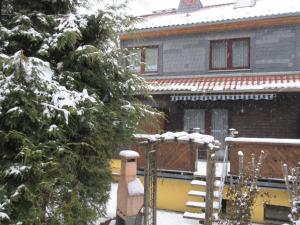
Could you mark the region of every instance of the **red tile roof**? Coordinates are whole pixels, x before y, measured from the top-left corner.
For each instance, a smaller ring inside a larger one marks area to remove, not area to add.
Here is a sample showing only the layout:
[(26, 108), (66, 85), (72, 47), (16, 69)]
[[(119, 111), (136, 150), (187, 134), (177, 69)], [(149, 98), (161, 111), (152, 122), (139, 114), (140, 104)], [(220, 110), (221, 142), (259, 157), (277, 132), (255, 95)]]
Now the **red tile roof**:
[(214, 76), (214, 75), (207, 77), (178, 78), (165, 78), (151, 79), (147, 80), (149, 85), (149, 89), (150, 93), (154, 94), (163, 93), (169, 94), (176, 93), (212, 93), (235, 92), (271, 92), (269, 91), (278, 92), (285, 92), (300, 91), (300, 73), (298, 74), (292, 74), (270, 75), (251, 75), (229, 76)]

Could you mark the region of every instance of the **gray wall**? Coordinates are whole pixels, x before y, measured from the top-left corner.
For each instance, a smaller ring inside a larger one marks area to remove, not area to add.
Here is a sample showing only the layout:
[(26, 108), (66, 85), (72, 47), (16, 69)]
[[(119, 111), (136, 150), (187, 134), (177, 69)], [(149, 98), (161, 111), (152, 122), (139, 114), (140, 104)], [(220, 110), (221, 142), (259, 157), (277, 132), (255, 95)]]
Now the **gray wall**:
[[(264, 28), (248, 30), (193, 34), (194, 35), (171, 36), (149, 39), (143, 39), (126, 41), (122, 42), (123, 47), (134, 47), (152, 45), (159, 45), (159, 75), (198, 75), (208, 74), (215, 75), (220, 74), (220, 71), (216, 72), (209, 71), (209, 46), (210, 40), (224, 39), (244, 37), (250, 37), (250, 55), (250, 70), (244, 72), (259, 72), (294, 71), (300, 70), (300, 26), (294, 24), (293, 26), (277, 27)], [(238, 70), (233, 72), (239, 72)]]

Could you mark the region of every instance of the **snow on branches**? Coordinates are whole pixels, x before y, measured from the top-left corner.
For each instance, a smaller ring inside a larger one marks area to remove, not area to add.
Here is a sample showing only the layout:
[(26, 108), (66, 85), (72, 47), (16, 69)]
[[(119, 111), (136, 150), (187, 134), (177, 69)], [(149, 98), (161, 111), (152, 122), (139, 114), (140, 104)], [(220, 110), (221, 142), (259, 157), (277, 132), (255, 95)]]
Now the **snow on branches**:
[(219, 224), (226, 225), (251, 225), (251, 217), (252, 211), (255, 205), (256, 197), (259, 195), (264, 198), (264, 203), (266, 203), (269, 199), (273, 197), (268, 192), (262, 193), (260, 192), (260, 188), (258, 188), (257, 184), (265, 156), (265, 154), (263, 150), (257, 160), (254, 154), (251, 155), (251, 161), (245, 165), (243, 152), (239, 150), (238, 154), (239, 160), (239, 173), (236, 181), (229, 189), (227, 193), (228, 205), (228, 211), (226, 215), (222, 215)]
[(291, 206), (291, 212), (289, 216), (290, 219), (293, 225), (300, 225), (300, 161), (297, 166), (290, 169), (290, 175), (289, 172), (288, 166), (289, 165), (285, 164), (282, 165), (283, 173), (287, 189), (289, 194)]
[[(16, 91), (21, 92), (31, 91), (37, 95), (43, 97), (40, 103), (44, 108), (44, 113), (46, 117), (53, 117), (57, 115), (57, 113), (61, 113), (65, 119), (65, 123), (68, 124), (68, 117), (69, 113), (68, 109), (72, 107), (72, 110), (80, 110), (80, 105), (86, 101), (94, 103), (97, 102), (96, 98), (89, 95), (86, 89), (81, 92), (73, 90), (69, 90), (64, 86), (60, 85), (55, 79), (54, 72), (51, 68), (49, 62), (46, 62), (38, 58), (32, 57), (25, 57), (22, 53), (22, 51), (18, 51), (13, 56), (9, 57), (5, 55), (0, 55), (0, 68), (4, 68), (0, 73), (0, 102), (4, 100), (7, 96)], [(10, 108), (6, 113), (13, 111)], [(21, 78), (23, 82), (19, 82)]]

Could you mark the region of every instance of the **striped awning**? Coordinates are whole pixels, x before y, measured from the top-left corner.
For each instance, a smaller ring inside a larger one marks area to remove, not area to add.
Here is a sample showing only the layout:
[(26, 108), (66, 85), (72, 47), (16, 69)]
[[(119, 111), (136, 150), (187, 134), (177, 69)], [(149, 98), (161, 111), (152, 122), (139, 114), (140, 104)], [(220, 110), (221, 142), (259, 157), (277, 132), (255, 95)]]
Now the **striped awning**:
[(194, 76), (190, 78), (173, 78), (165, 78), (149, 79), (147, 80), (150, 93), (153, 94), (174, 94), (183, 93), (187, 94), (206, 93), (212, 94), (213, 93), (246, 93), (244, 92), (253, 93), (263, 93), (267, 92), (271, 93), (278, 92), (285, 92), (300, 91), (300, 71), (299, 73), (287, 74), (289, 73), (284, 73), (273, 75), (267, 75), (261, 74), (257, 75), (221, 76), (217, 76), (213, 75), (209, 76)]
[(273, 100), (276, 96), (276, 94), (268, 94), (265, 93), (261, 94), (231, 94), (225, 95), (227, 94), (209, 95), (172, 95), (171, 97), (171, 101), (226, 101), (245, 100)]

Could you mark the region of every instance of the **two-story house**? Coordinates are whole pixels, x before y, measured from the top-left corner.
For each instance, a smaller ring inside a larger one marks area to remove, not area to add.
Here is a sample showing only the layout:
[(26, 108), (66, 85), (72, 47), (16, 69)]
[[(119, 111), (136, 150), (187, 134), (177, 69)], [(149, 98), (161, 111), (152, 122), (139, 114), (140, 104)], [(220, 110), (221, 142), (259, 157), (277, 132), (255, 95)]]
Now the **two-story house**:
[[(164, 131), (189, 131), (194, 128), (200, 128), (201, 132), (212, 135), (223, 143), (229, 128), (236, 128), (239, 132), (239, 136), (265, 138), (278, 138), (293, 139), (300, 138), (300, 4), (299, 0), (276, 1), (272, 0), (231, 0), (218, 4), (218, 0), (180, 0), (177, 9), (161, 10), (141, 17), (139, 22), (134, 29), (121, 35), (120, 39), (122, 47), (130, 49), (131, 55), (131, 69), (145, 77), (149, 85), (149, 91), (155, 99), (155, 103), (148, 102), (166, 114), (166, 119), (161, 126)], [(260, 209), (254, 220), (262, 222), (266, 214)], [(278, 199), (286, 199), (286, 193), (278, 191), (276, 205), (281, 205)], [(268, 215), (280, 215), (271, 210)], [(283, 200), (283, 205), (288, 206), (287, 200)], [(271, 188), (275, 187), (272, 183)]]
[(171, 131), (186, 130), (197, 127), (205, 133), (211, 134), (221, 140), (226, 136), (228, 128), (232, 127), (238, 130), (241, 136), (255, 137), (300, 138), (300, 68), (300, 3), (296, 0), (279, 1), (265, 0), (230, 0), (227, 4), (205, 6), (198, 0), (181, 0), (178, 9), (163, 10), (142, 17), (140, 22), (134, 30), (121, 36), (122, 47), (132, 48), (132, 69), (144, 75), (150, 85), (150, 92), (156, 101), (155, 107), (166, 113), (167, 119), (164, 128)]

